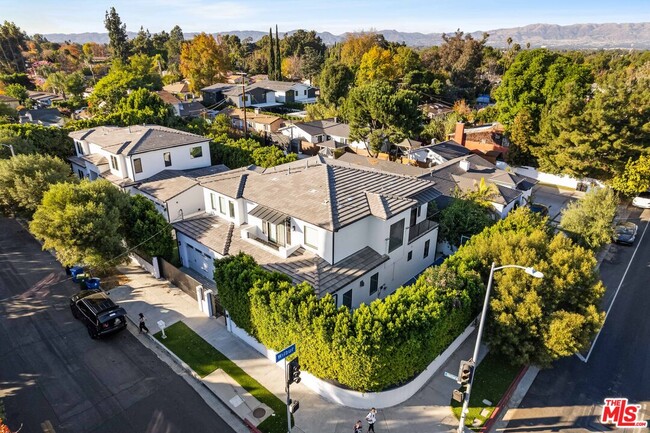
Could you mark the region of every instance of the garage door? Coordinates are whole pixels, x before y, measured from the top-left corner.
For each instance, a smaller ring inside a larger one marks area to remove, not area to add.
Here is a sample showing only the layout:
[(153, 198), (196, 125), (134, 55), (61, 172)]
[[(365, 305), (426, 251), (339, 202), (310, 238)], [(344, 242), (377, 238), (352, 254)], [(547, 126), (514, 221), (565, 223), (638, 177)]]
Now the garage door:
[(189, 265), (189, 267), (207, 277), (211, 279), (213, 276), (213, 259), (208, 254), (204, 253), (200, 250), (195, 248), (190, 245), (187, 245), (187, 250)]

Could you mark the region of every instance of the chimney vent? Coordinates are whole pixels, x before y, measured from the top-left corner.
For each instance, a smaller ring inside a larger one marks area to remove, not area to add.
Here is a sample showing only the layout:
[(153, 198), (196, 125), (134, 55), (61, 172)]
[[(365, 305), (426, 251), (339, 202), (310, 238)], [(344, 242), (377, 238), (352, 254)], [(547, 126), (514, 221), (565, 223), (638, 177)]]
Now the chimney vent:
[(470, 170), (471, 166), (470, 160), (464, 159), (459, 162), (459, 164), (460, 168), (464, 171), (467, 172)]

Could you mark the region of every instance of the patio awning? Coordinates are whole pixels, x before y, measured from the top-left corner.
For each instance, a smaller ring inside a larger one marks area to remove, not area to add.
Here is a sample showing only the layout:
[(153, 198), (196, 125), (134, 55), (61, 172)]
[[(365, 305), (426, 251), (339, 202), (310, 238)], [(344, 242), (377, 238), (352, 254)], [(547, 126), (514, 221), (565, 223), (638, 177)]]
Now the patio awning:
[(284, 223), (290, 216), (286, 214), (267, 207), (262, 205), (257, 205), (253, 210), (249, 212), (249, 215), (270, 223), (276, 225)]

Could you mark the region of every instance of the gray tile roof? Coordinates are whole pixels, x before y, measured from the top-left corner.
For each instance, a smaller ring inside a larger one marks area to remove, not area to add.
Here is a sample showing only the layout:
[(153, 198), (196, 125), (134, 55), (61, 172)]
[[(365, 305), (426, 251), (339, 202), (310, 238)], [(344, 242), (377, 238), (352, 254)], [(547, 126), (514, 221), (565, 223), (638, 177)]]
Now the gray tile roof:
[[(475, 189), (481, 179), (485, 179), (486, 184), (495, 185), (498, 194), (490, 201), (495, 203), (505, 205), (520, 197), (523, 191), (530, 189), (536, 182), (535, 180), (499, 169), (494, 165), (476, 154), (469, 155), (453, 159), (443, 164), (433, 167), (429, 175), (423, 178), (433, 180), (436, 184), (437, 189), (447, 197), (452, 197), (456, 188), (464, 192)], [(465, 160), (470, 162), (470, 168), (467, 172), (461, 167), (460, 162)], [(450, 201), (439, 198), (435, 201), (442, 207), (449, 203)]]
[(247, 169), (230, 171), (202, 183), (205, 187), (233, 198), (243, 197), (251, 201), (285, 213), (323, 228), (333, 231), (373, 214), (366, 193), (371, 192), (385, 197), (385, 201), (389, 203), (387, 218), (417, 203), (424, 203), (427, 198), (435, 198), (440, 194), (433, 188), (434, 183), (430, 181), (373, 170), (316, 156), (264, 170), (260, 172)]
[(175, 229), (222, 255), (233, 255), (243, 252), (254, 257), (258, 264), (270, 271), (282, 272), (292, 278), (294, 283), (308, 282), (314, 289), (318, 296), (323, 296), (328, 293), (333, 293), (373, 270), (390, 258), (386, 255), (382, 255), (369, 247), (365, 247), (332, 265), (323, 259), (301, 248), (285, 259), (268, 252), (241, 238), (240, 231), (235, 229), (233, 225), (213, 215), (204, 214), (178, 222), (172, 224)]
[(348, 138), (350, 134), (350, 128), (348, 124), (341, 123), (333, 119), (325, 119), (321, 120), (317, 120), (309, 122), (298, 122), (288, 126), (294, 126), (302, 130), (311, 136), (320, 135), (327, 135)]
[(189, 170), (164, 170), (142, 181), (137, 187), (137, 189), (164, 202), (199, 184), (200, 179), (208, 179), (213, 175), (227, 171), (229, 168), (222, 164), (213, 166)]
[(284, 213), (270, 208), (262, 205), (258, 205), (248, 213), (251, 216), (256, 217), (262, 220), (270, 222), (272, 224), (277, 225), (282, 223), (291, 217)]
[(410, 165), (368, 157), (348, 152), (340, 156), (337, 160), (338, 161), (374, 169), (379, 171), (408, 176), (419, 177), (428, 174), (430, 170)]
[(254, 83), (249, 87), (250, 89), (257, 88), (261, 88), (270, 90), (275, 91), (280, 91), (285, 92), (292, 89), (293, 87), (303, 83), (293, 82), (278, 81), (268, 80), (261, 80)]
[(471, 153), (470, 150), (452, 140), (447, 141), (431, 145), (423, 146), (422, 148), (428, 149), (446, 159), (449, 160), (464, 156), (465, 156)]
[(111, 153), (131, 155), (180, 146), (207, 142), (209, 138), (157, 125), (134, 125), (127, 127), (104, 126), (71, 132), (69, 136), (75, 139), (84, 140), (97, 145)]

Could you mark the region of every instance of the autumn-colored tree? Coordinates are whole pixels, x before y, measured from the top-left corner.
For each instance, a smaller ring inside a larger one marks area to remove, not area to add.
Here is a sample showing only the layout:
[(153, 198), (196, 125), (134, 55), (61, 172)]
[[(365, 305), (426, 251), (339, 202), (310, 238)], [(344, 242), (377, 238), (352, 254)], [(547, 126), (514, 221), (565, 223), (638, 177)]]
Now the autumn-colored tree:
[(363, 55), (369, 51), (373, 47), (377, 46), (386, 47), (386, 42), (383, 36), (374, 32), (349, 33), (343, 42), (340, 49), (340, 61), (345, 65), (355, 70), (360, 65)]
[(195, 36), (191, 42), (187, 43), (182, 46), (180, 61), (180, 68), (181, 72), (190, 82), (190, 86), (193, 91), (198, 91), (202, 88), (224, 80), (225, 74), (230, 68), (228, 57), (228, 51), (226, 45), (220, 43), (211, 35), (204, 33)]
[(631, 196), (650, 189), (650, 155), (646, 154), (640, 156), (638, 160), (629, 160), (623, 172), (612, 180), (612, 187), (618, 191), (626, 195)]
[(356, 81), (357, 85), (362, 85), (368, 82), (378, 80), (392, 82), (396, 81), (398, 77), (398, 70), (394, 62), (392, 50), (382, 48), (378, 46), (372, 46), (362, 57), (356, 76)]

